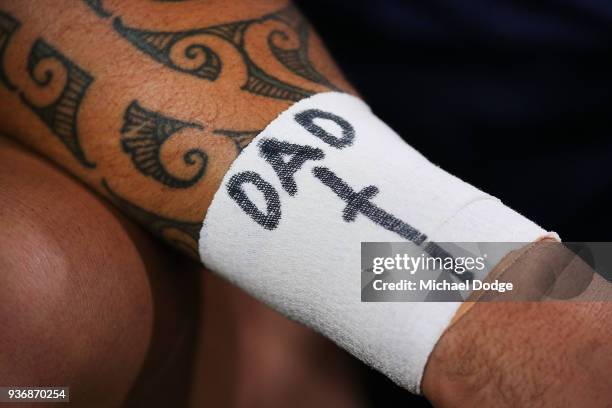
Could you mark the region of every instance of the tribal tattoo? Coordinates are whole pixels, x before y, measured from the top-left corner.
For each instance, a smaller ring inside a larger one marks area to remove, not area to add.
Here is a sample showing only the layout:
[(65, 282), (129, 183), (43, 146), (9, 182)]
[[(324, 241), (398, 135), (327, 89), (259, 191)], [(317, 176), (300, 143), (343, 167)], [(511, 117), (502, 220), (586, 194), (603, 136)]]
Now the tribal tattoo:
[(102, 0), (84, 0), (84, 1), (99, 17), (106, 18), (111, 16), (112, 14), (105, 9), (104, 8), (102, 4)]
[[(172, 136), (188, 129), (204, 130), (203, 126), (197, 123), (183, 121), (143, 108), (137, 101), (133, 101), (124, 112), (124, 121), (121, 131), (121, 145), (124, 152), (130, 155), (133, 164), (142, 174), (146, 175), (167, 186), (174, 188), (188, 188), (196, 184), (204, 176), (208, 162), (208, 156), (203, 150), (195, 148), (187, 150), (182, 156), (184, 163), (188, 166), (197, 166), (195, 174), (187, 178), (182, 178), (171, 174), (162, 163), (161, 152), (164, 145)], [(262, 130), (246, 130), (214, 129), (212, 134), (227, 137), (233, 142), (238, 155)]]
[(290, 7), (278, 13), (272, 14), (270, 18), (275, 18), (283, 22), (295, 32), (298, 36), (298, 47), (283, 47), (283, 42), (290, 42), (291, 34), (283, 30), (275, 30), (271, 32), (267, 39), (268, 45), (276, 58), (285, 67), (295, 74), (312, 82), (320, 84), (337, 91), (339, 89), (334, 85), (318, 71), (317, 71), (309, 60), (308, 53), (308, 39), (309, 33), (307, 21), (303, 19), (294, 7)]
[(195, 123), (186, 122), (165, 116), (159, 113), (148, 110), (140, 106), (137, 101), (133, 101), (127, 109), (124, 115), (124, 122), (121, 132), (121, 142), (123, 151), (131, 156), (132, 162), (137, 169), (145, 175), (153, 178), (164, 185), (174, 188), (188, 188), (197, 183), (203, 176), (207, 167), (208, 157), (204, 151), (194, 148), (187, 150), (182, 156), (184, 163), (188, 166), (195, 166), (196, 170), (195, 174), (187, 178), (181, 178), (170, 174), (162, 162), (161, 151), (165, 142), (174, 135), (186, 129), (194, 129), (203, 130), (203, 126)]
[[(87, 159), (80, 145), (77, 127), (77, 119), (80, 106), (88, 88), (93, 81), (93, 77), (87, 72), (39, 37), (31, 48), (27, 63), (27, 72), (37, 86), (38, 90), (23, 91), (19, 92), (22, 102), (34, 112), (62, 142), (82, 165), (88, 168), (94, 168), (95, 164)], [(4, 55), (8, 44), (13, 34), (20, 26), (20, 22), (7, 13), (0, 11), (0, 81), (11, 91), (19, 90), (8, 78), (4, 67)], [(49, 101), (49, 92), (54, 97)]]
[(237, 52), (246, 67), (247, 78), (240, 89), (259, 95), (284, 100), (297, 101), (313, 94), (314, 92), (286, 82), (269, 73), (254, 62), (248, 51), (245, 42), (250, 29), (256, 26), (268, 27), (267, 45), (275, 59), (292, 73), (314, 83), (333, 89), (338, 89), (314, 67), (308, 57), (308, 24), (292, 6), (275, 13), (269, 14), (257, 19), (244, 20), (191, 30), (178, 32), (158, 32), (126, 26), (120, 18), (115, 18), (114, 25), (117, 32), (145, 54), (168, 67), (179, 72), (191, 75), (204, 80), (215, 81), (222, 73), (225, 66), (232, 66), (234, 61), (225, 62), (209, 43), (211, 38), (221, 39), (232, 46)]
[[(179, 31), (155, 31), (132, 26), (110, 12), (104, 0), (83, 0), (83, 4), (99, 17), (112, 22), (115, 31), (134, 48), (135, 53), (141, 52), (149, 58), (178, 73), (198, 80), (223, 82), (226, 77), (230, 85), (252, 94), (283, 101), (297, 101), (318, 92), (323, 88), (338, 90), (311, 62), (309, 46), (309, 25), (292, 6), (262, 17)], [(187, 189), (200, 184), (212, 164), (208, 153), (202, 146), (206, 138), (223, 137), (232, 142), (237, 155), (261, 132), (258, 125), (235, 129), (230, 123), (198, 123), (154, 110), (142, 100), (131, 97), (123, 115), (119, 134), (107, 134), (110, 143), (97, 144), (106, 151), (96, 156), (100, 158), (111, 151), (108, 146), (120, 147), (125, 164), (129, 161), (137, 172), (164, 186), (164, 194), (171, 194), (172, 189)], [(5, 51), (15, 42), (21, 22), (0, 10), (0, 83), (20, 97), (22, 104), (31, 110), (85, 168), (96, 168), (95, 164), (82, 146), (79, 129), (79, 114), (95, 78), (88, 70), (96, 65), (84, 67), (69, 52), (44, 38), (36, 38), (29, 51), (22, 76), (26, 86), (7, 74)], [(145, 225), (155, 234), (198, 259), (197, 248), (201, 226), (198, 216), (185, 209), (173, 213), (161, 215), (157, 206), (144, 205), (150, 191), (134, 184), (145, 181), (140, 177), (125, 183), (135, 189), (134, 196), (118, 193), (114, 181), (106, 174), (100, 176), (102, 189), (110, 199), (130, 217)], [(78, 31), (64, 30), (61, 35), (77, 35)], [(171, 3), (185, 0), (150, 0)], [(58, 161), (65, 158), (51, 154), (52, 158)], [(225, 148), (232, 154), (233, 148), (228, 144)]]
[(0, 81), (10, 90), (15, 90), (16, 88), (8, 78), (4, 66), (4, 54), (7, 46), (13, 34), (20, 27), (20, 23), (10, 15), (1, 11), (0, 12)]
[(125, 214), (141, 223), (157, 236), (172, 243), (177, 248), (199, 259), (198, 255), (197, 246), (202, 222), (198, 222), (179, 220), (163, 216), (144, 209), (134, 204), (121, 196), (113, 190), (105, 179), (102, 179), (102, 187), (111, 199)]
[(20, 92), (21, 100), (38, 116), (72, 153), (83, 166), (92, 168), (96, 165), (87, 159), (80, 145), (77, 128), (77, 119), (80, 106), (88, 88), (93, 81), (92, 76), (42, 39), (37, 39), (30, 52), (27, 66), (27, 70), (32, 80), (43, 90), (54, 89), (61, 89), (51, 103), (36, 103), (36, 95)]

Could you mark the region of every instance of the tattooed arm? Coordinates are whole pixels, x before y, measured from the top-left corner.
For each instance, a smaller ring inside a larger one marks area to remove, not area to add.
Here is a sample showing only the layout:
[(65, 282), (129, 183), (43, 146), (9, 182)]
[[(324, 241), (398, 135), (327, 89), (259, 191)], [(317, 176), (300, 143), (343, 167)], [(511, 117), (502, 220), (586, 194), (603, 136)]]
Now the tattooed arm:
[(164, 2), (145, 0), (126, 2), (107, 0), (10, 2), (0, 0), (0, 128), (54, 161), (106, 196), (165, 240), (197, 257), (196, 246), (199, 229), (207, 208), (226, 170), (245, 145), (279, 113), (296, 101), (318, 92), (329, 90), (351, 90), (302, 16), (288, 2), (277, 0), (242, 0), (232, 2), (231, 7), (224, 1), (196, 1)]
[[(281, 0), (199, 1), (38, 0), (0, 1), (0, 129), (48, 157), (104, 195), (165, 240), (197, 257), (196, 244), (202, 219), (225, 172), (244, 146), (263, 128), (294, 102), (317, 92), (337, 89), (351, 91), (313, 32), (296, 10)], [(574, 310), (575, 319), (591, 323), (574, 330), (573, 320), (563, 320), (563, 307), (550, 311), (527, 307), (510, 310), (496, 305), (494, 310), (480, 304), (443, 336), (431, 356), (422, 389), (437, 404), (453, 406), (463, 401), (498, 403), (500, 393), (511, 390), (507, 405), (527, 399), (535, 404), (546, 399), (542, 390), (549, 390), (560, 398), (571, 398), (557, 390), (575, 390), (567, 385), (576, 371), (565, 372), (550, 363), (548, 351), (542, 348), (527, 354), (511, 333), (525, 333), (519, 341), (534, 344), (564, 328), (573, 328), (567, 335), (577, 356), (572, 365), (577, 371), (585, 357), (592, 357), (596, 369), (609, 375), (609, 360), (584, 350), (584, 338), (596, 344), (595, 325), (609, 317), (609, 311)], [(601, 380), (579, 385), (584, 394), (577, 401), (610, 397), (604, 374), (592, 376)], [(555, 388), (536, 380), (552, 378), (558, 372)], [(553, 358), (569, 348), (566, 344), (554, 350)], [(529, 322), (546, 321), (550, 325), (525, 326)], [(608, 326), (599, 338), (609, 338)], [(611, 355), (602, 345), (600, 356)], [(537, 261), (532, 252), (526, 262)], [(524, 388), (525, 378), (532, 389)], [(483, 388), (481, 379), (490, 381)], [(542, 337), (542, 329), (550, 335)]]

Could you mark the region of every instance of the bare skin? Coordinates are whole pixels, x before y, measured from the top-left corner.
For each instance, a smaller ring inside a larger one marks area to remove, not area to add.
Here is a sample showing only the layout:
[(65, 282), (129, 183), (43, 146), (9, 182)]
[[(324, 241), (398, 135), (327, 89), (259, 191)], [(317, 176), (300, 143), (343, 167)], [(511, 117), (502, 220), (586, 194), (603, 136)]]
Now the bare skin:
[[(195, 346), (185, 343), (185, 334), (195, 330), (198, 295), (191, 288), (198, 285), (201, 267), (165, 249), (142, 230), (82, 186), (49, 163), (0, 137), (0, 240), (0, 318), (4, 331), (0, 339), (0, 385), (70, 385), (71, 403), (77, 406), (100, 407), (119, 406), (135, 384), (148, 383), (160, 376), (169, 380), (175, 376), (185, 378), (175, 364), (188, 368)], [(164, 357), (177, 348), (184, 351), (182, 356)], [(175, 367), (173, 375), (162, 371), (162, 367)], [(182, 270), (182, 275), (169, 274), (167, 270)], [(139, 399), (144, 397), (135, 391), (132, 398)]]
[[(269, 1), (212, 2), (158, 3), (141, 0), (132, 2), (106, 1), (71, 2), (33, 1), (1, 1), (3, 40), (0, 129), (49, 158), (121, 207), (127, 214), (169, 242), (195, 257), (196, 231), (225, 172), (252, 132), (260, 130), (293, 102), (309, 94), (334, 89), (351, 90), (312, 31), (304, 36), (298, 13), (284, 9), (285, 2)], [(523, 351), (512, 332), (518, 331), (534, 344), (543, 329), (529, 322), (550, 322), (549, 331), (561, 330), (569, 325), (574, 329), (567, 337), (569, 350), (584, 351), (584, 359), (595, 358), (605, 345), (593, 349), (584, 345), (604, 310), (567, 305), (572, 311), (563, 315), (546, 307), (479, 305), (473, 307), (443, 336), (431, 357), (423, 385), (426, 395), (437, 404), (455, 406), (474, 401), (492, 404), (498, 402), (498, 395), (457, 374), (473, 360), (477, 375), (498, 373), (505, 381), (499, 388), (515, 385), (516, 393), (526, 393), (507, 400), (532, 401), (528, 388), (521, 382), (551, 376), (563, 383), (574, 381), (572, 374), (545, 363), (549, 350), (533, 348), (540, 358), (522, 358), (524, 365), (519, 368), (512, 365)], [(601, 382), (573, 383), (585, 387), (571, 403), (602, 401)], [(457, 347), (476, 337), (482, 342), (482, 360), (457, 352)], [(306, 48), (300, 68), (286, 62), (287, 51)], [(564, 349), (559, 346), (550, 353), (559, 357)], [(464, 388), (469, 395), (450, 391)], [(539, 259), (531, 252), (525, 259)], [(64, 98), (66, 89), (72, 90), (69, 98)], [(507, 361), (498, 357), (508, 352)], [(560, 392), (551, 397), (567, 395)]]
[[(502, 277), (502, 281), (530, 281), (522, 293), (515, 293), (511, 297), (527, 300), (523, 302), (511, 301), (503, 295), (488, 302), (465, 303), (451, 326), (441, 338), (430, 357), (422, 384), (422, 390), (434, 405), (442, 407), (487, 406), (555, 407), (562, 406), (576, 406), (599, 407), (610, 406), (612, 399), (612, 346), (609, 341), (612, 335), (612, 308), (608, 300), (612, 297), (612, 286), (573, 253), (558, 243), (544, 241), (532, 245), (506, 257), (487, 278), (491, 280)], [(569, 302), (562, 302), (557, 299), (574, 299)]]
[(610, 388), (610, 376), (612, 372), (611, 348), (609, 342), (612, 331), (607, 323), (612, 316), (610, 307), (605, 303), (589, 303), (566, 304), (558, 303), (478, 303), (454, 326), (444, 334), (430, 358), (423, 382), (423, 391), (434, 405), (442, 407), (487, 406), (492, 405), (506, 407), (547, 407), (570, 406), (601, 407), (610, 406), (612, 395)]

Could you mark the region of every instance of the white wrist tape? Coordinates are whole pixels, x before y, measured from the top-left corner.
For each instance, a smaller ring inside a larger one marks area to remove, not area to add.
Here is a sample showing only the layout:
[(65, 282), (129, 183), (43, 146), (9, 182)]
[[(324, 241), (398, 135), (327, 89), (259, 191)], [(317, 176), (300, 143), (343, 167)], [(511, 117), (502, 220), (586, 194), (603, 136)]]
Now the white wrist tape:
[(425, 246), (429, 241), (484, 242), (530, 242), (547, 235), (545, 231), (492, 197), (433, 165), (372, 114), (367, 105), (355, 97), (340, 93), (323, 93), (300, 101), (278, 116), (240, 155), (229, 170), (207, 213), (200, 237), (200, 254), (204, 264), (279, 311), (314, 328), (409, 390), (417, 393), (428, 356), (458, 307), (458, 303), (361, 303), (360, 242), (365, 241), (409, 241)]

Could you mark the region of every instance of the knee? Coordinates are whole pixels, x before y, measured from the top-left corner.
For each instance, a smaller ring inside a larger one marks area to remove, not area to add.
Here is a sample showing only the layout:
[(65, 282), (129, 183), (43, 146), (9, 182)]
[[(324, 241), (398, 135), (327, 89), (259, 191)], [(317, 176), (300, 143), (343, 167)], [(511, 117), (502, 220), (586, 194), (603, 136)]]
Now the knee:
[[(5, 160), (6, 147), (0, 146), (0, 237), (0, 321), (3, 325), (0, 340), (0, 383), (20, 385), (69, 385), (75, 392), (89, 395), (98, 394), (96, 400), (102, 402), (110, 398), (119, 399), (127, 393), (141, 366), (148, 348), (153, 324), (153, 308), (146, 268), (139, 253), (122, 224), (99, 200), (69, 178), (44, 168), (45, 164), (38, 163), (19, 151), (12, 151), (10, 160)], [(92, 382), (92, 378), (105, 380)]]

